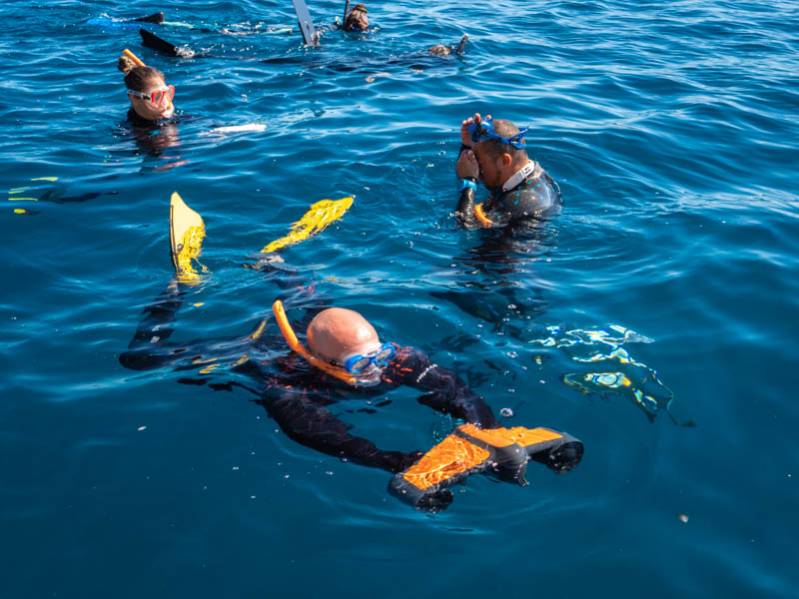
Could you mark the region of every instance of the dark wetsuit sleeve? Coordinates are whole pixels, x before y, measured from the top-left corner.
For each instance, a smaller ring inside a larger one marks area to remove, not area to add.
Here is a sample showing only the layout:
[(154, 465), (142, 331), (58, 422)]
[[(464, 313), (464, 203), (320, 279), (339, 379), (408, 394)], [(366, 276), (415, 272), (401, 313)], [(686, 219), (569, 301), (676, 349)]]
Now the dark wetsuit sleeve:
[[(476, 191), (470, 187), (466, 187), (460, 191), (458, 204), (456, 211), (456, 218), (461, 225), (467, 228), (476, 228), (478, 224), (474, 215), (474, 208)], [(463, 151), (472, 149), (462, 143), (459, 152), (459, 158)]]
[(265, 397), (261, 402), (271, 417), (276, 421), (287, 436), (298, 443), (326, 454), (345, 459), (361, 465), (383, 469), (394, 473), (402, 471), (411, 465), (420, 456), (418, 452), (408, 453), (379, 450), (370, 440), (349, 434), (349, 426), (334, 415), (324, 405), (303, 391), (289, 388), (277, 381), (272, 381)]
[(456, 212), (456, 218), (461, 225), (467, 228), (476, 228), (478, 224), (474, 214), (475, 194), (475, 190), (470, 187), (465, 187), (460, 193), (459, 201)]
[(427, 355), (415, 349), (407, 347), (399, 350), (395, 359), (389, 367), (388, 377), (394, 382), (407, 385), (428, 392), (418, 398), (419, 402), (441, 412), (485, 428), (492, 428), (498, 426), (495, 416), (482, 397), (473, 392), (455, 373), (431, 362)]

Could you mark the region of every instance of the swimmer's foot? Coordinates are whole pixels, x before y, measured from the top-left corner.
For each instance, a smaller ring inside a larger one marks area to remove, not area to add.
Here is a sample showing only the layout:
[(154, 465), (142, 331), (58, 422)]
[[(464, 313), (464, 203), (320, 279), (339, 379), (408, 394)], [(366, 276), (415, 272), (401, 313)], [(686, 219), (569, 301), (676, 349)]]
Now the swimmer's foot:
[(465, 48), (469, 38), (467, 34), (464, 34), (455, 50), (455, 55), (463, 55), (465, 51)]
[(158, 12), (150, 15), (132, 19), (131, 22), (142, 22), (154, 24), (163, 24), (165, 17), (164, 12)]
[(163, 39), (146, 29), (140, 28), (139, 32), (142, 39), (143, 46), (157, 51), (169, 56), (175, 57), (190, 58), (197, 56), (195, 52), (189, 48), (185, 47), (179, 47)]

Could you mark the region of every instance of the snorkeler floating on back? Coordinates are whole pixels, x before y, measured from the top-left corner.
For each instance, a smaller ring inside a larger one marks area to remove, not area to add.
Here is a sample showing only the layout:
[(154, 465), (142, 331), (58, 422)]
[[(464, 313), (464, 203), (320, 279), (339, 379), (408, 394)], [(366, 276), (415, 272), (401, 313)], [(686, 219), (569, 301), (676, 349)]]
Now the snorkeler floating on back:
[[(184, 45), (177, 45), (164, 39), (147, 29), (140, 28), (139, 32), (141, 36), (143, 46), (172, 57), (195, 58), (205, 58), (214, 56), (207, 53), (199, 53)], [(298, 24), (305, 44), (319, 46), (322, 30), (315, 28), (305, 5), (301, 0), (295, 0), (295, 6), (298, 16)], [(350, 11), (348, 1), (341, 29), (348, 32), (363, 32), (368, 30), (369, 24), (367, 7), (362, 3), (358, 3)], [(438, 44), (428, 48), (424, 54), (431, 56), (444, 57), (452, 55), (463, 56), (469, 37), (464, 34), (457, 44), (450, 45)], [(359, 67), (384, 65), (394, 63), (400, 63), (420, 59), (419, 53), (403, 57), (397, 57), (381, 60), (376, 64), (354, 64), (350, 62), (338, 65), (334, 64), (324, 65), (337, 70), (354, 70)], [(300, 63), (305, 61), (305, 57), (276, 57), (264, 59), (264, 62), (273, 64)], [(413, 65), (423, 69), (425, 65)]]
[[(455, 171), (460, 180), (460, 197), (456, 213), (459, 222), (468, 228), (513, 225), (545, 218), (554, 214), (560, 209), (561, 203), (559, 188), (539, 164), (528, 156), (524, 136), (528, 129), (520, 129), (508, 120), (493, 119), (490, 115), (484, 118), (477, 114), (463, 122), (461, 128), (461, 148)], [(483, 204), (474, 204), (478, 179), (488, 188), (491, 197)]]
[[(414, 348), (382, 341), (374, 327), (359, 312), (325, 305), (314, 297), (316, 308), (305, 313), (307, 348), (296, 336), (280, 299), (272, 307), (279, 331), (265, 336), (266, 320), (249, 336), (226, 341), (212, 340), (183, 344), (167, 343), (174, 330), (170, 327), (183, 300), (185, 285), (199, 280), (191, 268), (191, 259), (199, 256), (205, 228), (201, 218), (174, 193), (171, 208), (171, 243), (177, 278), (172, 281), (157, 302), (145, 310), (145, 315), (120, 362), (127, 368), (142, 370), (170, 366), (183, 371), (198, 368), (205, 374), (226, 363), (232, 373), (244, 374), (257, 382), (259, 401), (290, 439), (326, 454), (397, 474), (390, 483), (391, 493), (419, 508), (433, 510), (444, 509), (453, 499), (447, 487), (475, 472), (487, 472), (502, 479), (525, 484), (524, 473), (529, 459), (542, 463), (555, 472), (567, 472), (581, 460), (583, 443), (566, 434), (543, 428), (500, 428), (489, 406), (453, 372), (435, 364), (426, 354)], [(418, 402), (465, 422), (426, 454), (378, 449), (370, 440), (350, 434), (350, 428), (330, 408), (342, 399), (376, 398), (401, 385), (424, 391)], [(275, 259), (259, 262), (258, 269), (276, 278), (275, 282), (294, 297), (309, 298), (310, 289), (293, 273), (271, 268)], [(288, 353), (274, 357), (282, 347)], [(216, 387), (230, 389), (231, 382)]]

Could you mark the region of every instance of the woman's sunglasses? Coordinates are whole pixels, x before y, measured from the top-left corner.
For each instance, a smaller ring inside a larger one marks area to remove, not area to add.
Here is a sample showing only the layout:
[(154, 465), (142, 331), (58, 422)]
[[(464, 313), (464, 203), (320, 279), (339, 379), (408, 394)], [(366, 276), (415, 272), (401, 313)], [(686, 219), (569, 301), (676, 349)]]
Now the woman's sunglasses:
[(164, 89), (152, 91), (148, 93), (138, 91), (130, 90), (127, 91), (128, 95), (134, 97), (149, 101), (156, 106), (161, 106), (165, 101), (172, 101), (175, 94), (175, 87), (172, 85), (167, 85)]

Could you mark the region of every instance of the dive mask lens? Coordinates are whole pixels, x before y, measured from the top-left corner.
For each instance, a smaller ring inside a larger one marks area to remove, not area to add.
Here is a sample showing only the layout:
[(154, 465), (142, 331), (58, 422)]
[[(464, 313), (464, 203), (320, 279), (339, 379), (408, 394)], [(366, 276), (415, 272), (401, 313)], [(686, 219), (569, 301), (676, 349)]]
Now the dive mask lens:
[(396, 352), (394, 347), (391, 345), (386, 345), (376, 354), (372, 360), (376, 366), (383, 368), (387, 367), (394, 356)]
[(380, 369), (387, 367), (394, 356), (396, 352), (394, 346), (387, 343), (374, 353), (365, 356), (361, 354), (356, 354), (345, 361), (344, 367), (349, 373), (357, 375), (367, 371), (373, 365)]
[(171, 101), (174, 97), (175, 92), (175, 88), (173, 85), (169, 85), (164, 89), (151, 92), (150, 97), (151, 102), (155, 105), (160, 105), (167, 101)]
[(371, 363), (371, 359), (367, 356), (357, 355), (347, 360), (345, 364), (345, 369), (352, 374), (360, 374), (369, 367)]

